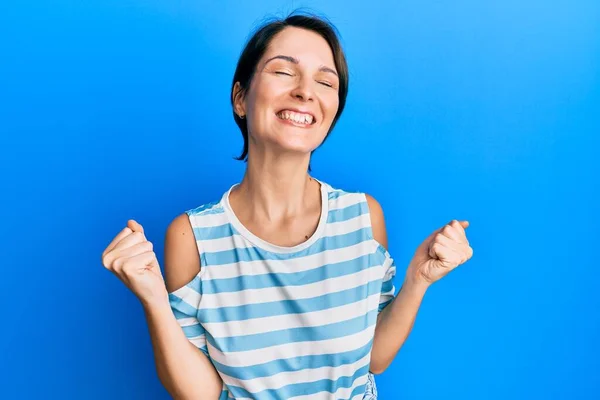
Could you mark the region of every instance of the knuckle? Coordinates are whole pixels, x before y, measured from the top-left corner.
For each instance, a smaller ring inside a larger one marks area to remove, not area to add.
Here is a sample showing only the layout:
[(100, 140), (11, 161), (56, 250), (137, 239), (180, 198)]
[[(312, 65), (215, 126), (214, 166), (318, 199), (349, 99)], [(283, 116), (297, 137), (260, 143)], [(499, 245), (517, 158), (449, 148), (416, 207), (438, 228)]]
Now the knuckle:
[(123, 265), (126, 261), (126, 258), (124, 257), (117, 257), (112, 263), (114, 269), (116, 270), (120, 270), (123, 266)]
[(112, 265), (111, 257), (108, 255), (111, 253), (109, 253), (102, 256), (102, 263), (105, 268), (110, 269), (111, 269)]

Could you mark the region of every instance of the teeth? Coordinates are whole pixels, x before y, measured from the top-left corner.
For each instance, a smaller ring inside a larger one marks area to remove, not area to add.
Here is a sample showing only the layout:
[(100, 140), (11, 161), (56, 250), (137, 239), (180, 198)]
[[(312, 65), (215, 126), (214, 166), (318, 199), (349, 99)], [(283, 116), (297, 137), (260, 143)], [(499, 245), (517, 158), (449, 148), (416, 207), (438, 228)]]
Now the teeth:
[(279, 113), (280, 118), (293, 121), (297, 123), (307, 124), (311, 124), (313, 120), (313, 117), (309, 114), (298, 113), (286, 110)]

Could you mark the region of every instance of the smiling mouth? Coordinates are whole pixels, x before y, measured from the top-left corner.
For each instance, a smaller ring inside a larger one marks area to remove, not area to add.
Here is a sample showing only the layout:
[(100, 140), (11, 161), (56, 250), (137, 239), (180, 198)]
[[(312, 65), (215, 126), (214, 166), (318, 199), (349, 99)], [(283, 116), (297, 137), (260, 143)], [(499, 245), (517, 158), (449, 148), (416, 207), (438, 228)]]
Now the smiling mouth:
[(284, 121), (293, 123), (294, 125), (305, 126), (310, 126), (316, 122), (316, 118), (311, 114), (288, 110), (283, 110), (275, 114), (278, 118)]

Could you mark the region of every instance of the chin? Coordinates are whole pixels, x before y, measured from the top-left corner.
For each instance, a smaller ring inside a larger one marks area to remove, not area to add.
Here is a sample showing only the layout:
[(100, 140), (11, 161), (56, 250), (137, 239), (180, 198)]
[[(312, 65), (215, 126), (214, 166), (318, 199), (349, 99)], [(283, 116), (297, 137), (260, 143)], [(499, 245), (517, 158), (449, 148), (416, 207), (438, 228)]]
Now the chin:
[(269, 147), (276, 148), (278, 152), (303, 154), (310, 155), (314, 150), (320, 146), (326, 137), (326, 133), (322, 133), (320, 129), (306, 129), (286, 126), (282, 128), (281, 126), (270, 126), (260, 130), (263, 134), (255, 135), (255, 139), (266, 144), (270, 143)]
[(280, 137), (278, 138), (277, 143), (282, 150), (288, 152), (292, 152), (299, 153), (308, 154), (312, 153), (315, 149), (319, 147), (323, 141), (324, 137), (308, 136), (300, 137), (293, 135), (294, 136)]
[(301, 144), (295, 143), (293, 144), (289, 143), (281, 144), (280, 142), (279, 146), (282, 151), (288, 153), (292, 153), (309, 155), (318, 147), (311, 144)]

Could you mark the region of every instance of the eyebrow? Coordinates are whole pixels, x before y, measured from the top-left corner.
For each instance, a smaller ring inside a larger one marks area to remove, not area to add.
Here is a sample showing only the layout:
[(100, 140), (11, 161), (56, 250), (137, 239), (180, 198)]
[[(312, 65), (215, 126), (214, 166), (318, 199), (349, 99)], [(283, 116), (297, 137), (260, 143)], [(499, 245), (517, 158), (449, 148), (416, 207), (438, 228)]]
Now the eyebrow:
[[(299, 64), (299, 60), (296, 58), (289, 56), (281, 55), (277, 55), (275, 56), (270, 58), (266, 61), (264, 65), (266, 66), (270, 61), (277, 59), (281, 59), (289, 62), (295, 64)], [(320, 66), (319, 71), (331, 73), (335, 75), (337, 77), (339, 77), (336, 71), (326, 66)]]

